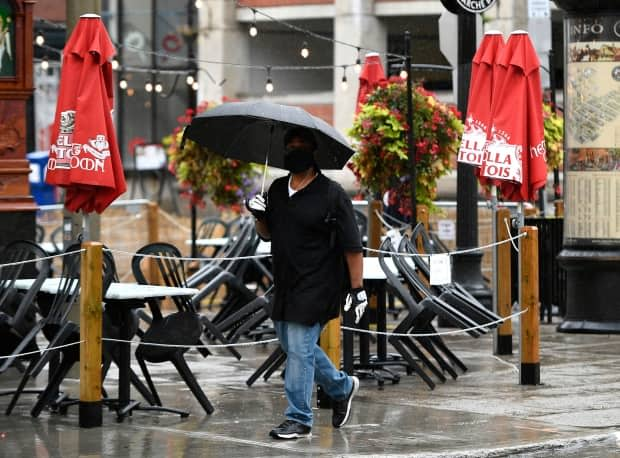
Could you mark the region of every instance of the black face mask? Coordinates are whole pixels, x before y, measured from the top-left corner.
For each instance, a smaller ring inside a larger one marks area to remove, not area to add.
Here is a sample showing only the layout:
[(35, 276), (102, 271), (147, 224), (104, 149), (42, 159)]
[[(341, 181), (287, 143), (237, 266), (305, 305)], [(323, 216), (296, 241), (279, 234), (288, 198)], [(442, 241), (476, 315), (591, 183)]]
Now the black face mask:
[(294, 149), (288, 150), (284, 158), (284, 167), (292, 173), (299, 173), (304, 171), (308, 169), (314, 165), (314, 160), (313, 153), (300, 149)]

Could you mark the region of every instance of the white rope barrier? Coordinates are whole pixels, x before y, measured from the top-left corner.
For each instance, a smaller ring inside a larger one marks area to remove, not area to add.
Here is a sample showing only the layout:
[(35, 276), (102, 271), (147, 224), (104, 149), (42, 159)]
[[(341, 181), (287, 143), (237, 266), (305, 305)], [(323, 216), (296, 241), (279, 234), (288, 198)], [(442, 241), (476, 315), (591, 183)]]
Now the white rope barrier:
[(353, 331), (358, 333), (402, 337), (430, 337), (446, 335), (450, 335), (464, 333), (475, 330), (482, 329), (501, 323), (527, 312), (529, 308), (515, 313), (507, 317), (501, 318), (482, 325), (479, 325), (467, 328), (450, 331), (430, 333), (398, 333), (379, 331), (361, 329), (344, 326), (340, 326), (342, 330)]
[[(495, 242), (485, 245), (479, 247), (459, 250), (454, 251), (450, 251), (447, 253), (440, 253), (442, 254), (446, 254), (450, 256), (467, 253), (474, 252), (501, 245), (501, 244), (510, 242), (527, 236), (527, 233), (523, 233), (518, 235), (502, 241)], [(423, 253), (405, 253), (382, 250), (365, 247), (362, 248), (369, 252), (387, 254), (392, 256), (415, 257), (429, 257), (433, 254)]]
[(0, 356), (0, 360), (12, 358), (19, 358), (32, 355), (43, 353), (60, 349), (80, 344), (86, 341), (82, 341), (74, 342), (54, 347), (51, 347), (43, 349), (19, 354), (11, 355)]
[(128, 343), (134, 345), (139, 345), (170, 348), (189, 348), (193, 349), (204, 348), (208, 349), (211, 348), (221, 348), (236, 347), (260, 345), (277, 342), (277, 338), (258, 341), (227, 344), (213, 344), (195, 345), (173, 344), (167, 344), (139, 341), (131, 341), (104, 337), (102, 340), (104, 341), (122, 343)]
[(33, 263), (48, 260), (55, 258), (60, 257), (76, 254), (85, 251), (84, 249), (81, 249), (73, 251), (57, 254), (44, 257), (37, 258), (21, 261), (12, 262), (10, 263), (0, 264), (0, 268), (20, 265), (22, 264)]

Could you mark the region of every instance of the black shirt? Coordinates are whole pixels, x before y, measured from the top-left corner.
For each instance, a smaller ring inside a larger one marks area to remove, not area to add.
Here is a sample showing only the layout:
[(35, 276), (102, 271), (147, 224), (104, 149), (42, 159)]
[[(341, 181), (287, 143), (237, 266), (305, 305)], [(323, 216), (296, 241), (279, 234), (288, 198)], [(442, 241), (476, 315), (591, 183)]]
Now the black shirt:
[(333, 228), (325, 221), (329, 211), (328, 198), (329, 179), (320, 173), (305, 187), (289, 197), (288, 192), (289, 175), (274, 181), (268, 192), (266, 222), (270, 232), (275, 292), (273, 303), (272, 319), (312, 325), (318, 322), (322, 324), (338, 316), (341, 303), (349, 281), (343, 252), (362, 252), (361, 241), (351, 201), (342, 187), (333, 181), (332, 189), (338, 242), (330, 249), (330, 236)]

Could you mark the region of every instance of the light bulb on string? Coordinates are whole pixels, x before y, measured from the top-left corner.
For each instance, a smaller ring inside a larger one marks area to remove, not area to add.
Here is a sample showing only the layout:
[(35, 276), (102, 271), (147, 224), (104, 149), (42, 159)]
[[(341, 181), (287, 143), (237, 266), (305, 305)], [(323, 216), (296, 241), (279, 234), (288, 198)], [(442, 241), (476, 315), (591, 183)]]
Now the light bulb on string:
[(192, 86), (195, 81), (195, 79), (193, 75), (192, 74), (188, 74), (186, 77), (186, 81), (185, 79), (187, 85)]
[(266, 69), (267, 73), (267, 77), (265, 87), (266, 92), (271, 93), (274, 91), (274, 86), (271, 77), (271, 67), (267, 67)]
[(408, 77), (408, 73), (404, 67), (400, 72), (399, 75), (401, 79), (406, 80)]
[(360, 54), (361, 50), (358, 46), (357, 51), (357, 56), (354, 68), (355, 73), (358, 75), (361, 73), (361, 59)]
[(49, 66), (49, 62), (47, 56), (44, 56), (41, 62), (41, 69), (44, 70), (48, 70)]
[(130, 97), (134, 95), (135, 94), (135, 90), (132, 88), (127, 88), (126, 93), (126, 95)]
[(153, 91), (153, 83), (151, 81), (147, 81), (145, 84), (145, 91), (150, 93), (151, 92)]
[(40, 32), (36, 35), (35, 39), (35, 42), (37, 46), (42, 46), (45, 42), (45, 38), (41, 32)]
[(307, 42), (304, 41), (300, 52), (302, 58), (306, 59), (308, 58), (310, 53)]
[(265, 88), (266, 92), (271, 93), (274, 91), (274, 86), (271, 78), (267, 78)]
[(202, 6), (202, 0), (195, 0), (194, 4), (197, 9), (200, 9)]
[(348, 83), (346, 75), (346, 66), (343, 66), (343, 75), (341, 81), (341, 87), (342, 91), (347, 91), (348, 87)]
[(128, 83), (126, 79), (125, 78), (121, 78), (123, 79), (120, 79), (119, 84), (120, 89), (125, 90), (128, 88)]
[(196, 81), (194, 81), (191, 86), (194, 91), (198, 91), (199, 87), (199, 83)]
[(258, 30), (256, 24), (256, 12), (253, 8), (252, 10), (253, 14), (253, 21), (250, 27), (248, 32), (251, 37), (256, 37), (258, 34)]
[(160, 93), (163, 91), (163, 87), (162, 83), (158, 81), (154, 86), (154, 88), (155, 92)]

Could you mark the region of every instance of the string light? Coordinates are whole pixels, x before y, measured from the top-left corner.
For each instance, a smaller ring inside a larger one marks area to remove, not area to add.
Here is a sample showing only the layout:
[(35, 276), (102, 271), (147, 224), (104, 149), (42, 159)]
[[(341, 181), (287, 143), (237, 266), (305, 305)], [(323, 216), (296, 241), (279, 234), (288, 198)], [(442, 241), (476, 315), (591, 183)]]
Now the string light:
[(187, 85), (192, 86), (195, 81), (195, 79), (193, 75), (192, 74), (188, 74), (186, 77), (186, 81), (185, 79)]
[(198, 91), (199, 87), (199, 83), (196, 81), (194, 81), (191, 86), (194, 91)]
[(358, 46), (357, 48), (357, 56), (354, 68), (355, 73), (358, 75), (361, 73), (361, 50)]
[(308, 48), (308, 45), (306, 41), (305, 40), (302, 44), (302, 47), (300, 53), (302, 58), (307, 59), (309, 56), (310, 52)]
[(407, 70), (405, 70), (404, 65), (399, 74), (399, 77), (404, 80), (406, 80), (408, 78), (408, 74)]
[(161, 93), (163, 89), (163, 87), (162, 83), (158, 81), (154, 86), (154, 89), (156, 93)]
[(122, 90), (126, 90), (128, 86), (128, 83), (126, 79), (125, 78), (121, 78), (119, 82), (119, 86)]
[(200, 9), (202, 6), (202, 0), (195, 0), (194, 4), (197, 9)]
[(145, 84), (145, 91), (150, 93), (151, 92), (153, 91), (153, 83), (151, 81), (147, 81)]
[(41, 32), (38, 32), (35, 38), (35, 42), (37, 46), (43, 46), (43, 45), (45, 42), (45, 38)]
[(252, 37), (256, 37), (258, 34), (258, 30), (256, 26), (256, 12), (253, 8), (252, 10), (253, 14), (253, 21), (249, 29), (249, 35)]
[(47, 56), (44, 56), (41, 62), (41, 69), (43, 70), (47, 70), (49, 67), (49, 62)]
[(118, 60), (114, 58), (111, 62), (111, 65), (113, 70), (117, 70), (120, 66), (120, 65)]
[(135, 94), (135, 90), (132, 88), (128, 88), (126, 91), (126, 95), (130, 97), (134, 95)]
[(341, 87), (342, 91), (347, 91), (348, 87), (348, 84), (346, 74), (346, 66), (343, 66), (343, 75), (341, 81)]
[(266, 92), (271, 93), (274, 91), (274, 86), (271, 77), (271, 68), (269, 67), (267, 67), (267, 77), (265, 87)]

